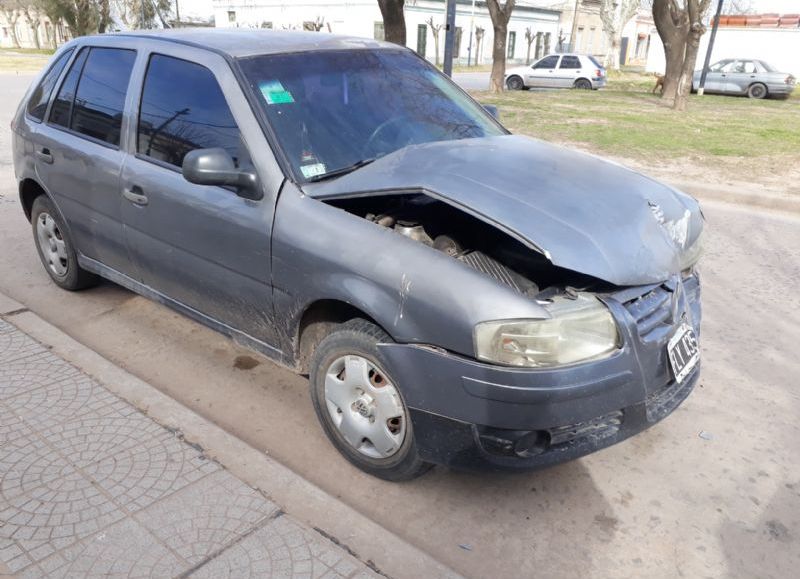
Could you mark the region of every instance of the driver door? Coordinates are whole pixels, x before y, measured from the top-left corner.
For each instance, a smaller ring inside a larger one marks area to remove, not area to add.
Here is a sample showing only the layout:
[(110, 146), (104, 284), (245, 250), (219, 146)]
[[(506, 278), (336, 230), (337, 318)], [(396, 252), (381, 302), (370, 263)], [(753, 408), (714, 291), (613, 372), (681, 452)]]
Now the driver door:
[[(256, 122), (226, 61), (210, 57), (203, 51), (202, 65), (192, 60), (193, 48), (175, 47), (173, 56), (164, 49), (148, 55), (139, 71), (141, 85), (133, 119), (129, 150), (121, 175), (123, 214), (127, 243), (137, 263), (144, 285), (189, 309), (188, 314), (200, 315), (247, 334), (267, 345), (278, 343), (273, 321), (270, 234), (280, 180), (264, 180), (281, 172), (275, 168), (258, 166), (250, 155), (252, 150), (270, 151)], [(255, 202), (238, 196), (234, 188), (190, 184), (181, 173), (182, 159), (188, 151), (218, 147), (225, 149), (239, 166), (256, 170), (263, 188), (264, 198)]]

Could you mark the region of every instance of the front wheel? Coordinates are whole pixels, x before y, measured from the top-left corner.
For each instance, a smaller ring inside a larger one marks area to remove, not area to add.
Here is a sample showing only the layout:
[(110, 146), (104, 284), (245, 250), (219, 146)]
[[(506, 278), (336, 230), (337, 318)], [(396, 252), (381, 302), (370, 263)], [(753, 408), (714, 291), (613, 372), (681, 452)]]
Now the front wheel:
[(749, 98), (756, 99), (764, 99), (767, 95), (767, 88), (764, 84), (758, 83), (753, 83), (748, 89), (747, 94)]
[(586, 79), (577, 79), (574, 84), (574, 88), (584, 90), (590, 90), (592, 89), (592, 85), (590, 81)]
[(521, 77), (517, 76), (511, 76), (506, 80), (506, 85), (509, 90), (522, 90), (524, 87), (524, 83)]
[(317, 347), (312, 358), (310, 376), (311, 396), (317, 416), (327, 436), (341, 454), (360, 469), (374, 476), (391, 481), (409, 480), (421, 475), (432, 466), (419, 458), (409, 413), (395, 381), (387, 372), (377, 344), (393, 341), (388, 335), (375, 325), (365, 320), (355, 319), (344, 324), (324, 338)]

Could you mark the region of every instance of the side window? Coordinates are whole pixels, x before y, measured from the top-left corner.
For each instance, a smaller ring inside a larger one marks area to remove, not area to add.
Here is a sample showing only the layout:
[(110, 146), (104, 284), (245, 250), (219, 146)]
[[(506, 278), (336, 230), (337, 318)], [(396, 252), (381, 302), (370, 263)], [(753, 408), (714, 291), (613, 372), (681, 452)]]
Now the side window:
[(538, 69), (550, 69), (555, 68), (558, 62), (559, 56), (557, 55), (552, 55), (544, 58), (535, 64), (533, 68)]
[(250, 162), (238, 128), (220, 87), (212, 72), (203, 66), (187, 61), (161, 55), (153, 55), (150, 59), (144, 82), (137, 135), (137, 152), (141, 154), (180, 167), (186, 154), (192, 150), (219, 147), (223, 148), (231, 155), (238, 166)]
[(562, 69), (581, 69), (581, 63), (579, 58), (575, 56), (563, 56), (559, 68)]
[(69, 127), (71, 112), (76, 90), (82, 69), (89, 51), (89, 48), (83, 48), (73, 62), (71, 67), (63, 82), (53, 103), (50, 114), (49, 121), (54, 124), (65, 127)]
[(42, 80), (33, 92), (27, 104), (27, 113), (32, 117), (40, 121), (43, 120), (44, 116), (50, 96), (60, 75), (74, 50), (70, 49), (62, 54), (53, 64)]
[(92, 48), (87, 59), (77, 88), (70, 126), (75, 131), (113, 145), (119, 146), (122, 119), (126, 94), (136, 55), (135, 51), (126, 49)]

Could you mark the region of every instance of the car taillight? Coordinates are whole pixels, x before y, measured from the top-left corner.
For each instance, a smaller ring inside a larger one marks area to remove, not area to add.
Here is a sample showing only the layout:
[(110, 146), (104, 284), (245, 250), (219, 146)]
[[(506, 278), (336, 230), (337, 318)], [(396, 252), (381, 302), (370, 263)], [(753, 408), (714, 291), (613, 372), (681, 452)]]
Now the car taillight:
[(792, 75), (788, 75), (785, 80), (785, 83), (788, 84), (794, 84), (795, 80), (795, 79)]

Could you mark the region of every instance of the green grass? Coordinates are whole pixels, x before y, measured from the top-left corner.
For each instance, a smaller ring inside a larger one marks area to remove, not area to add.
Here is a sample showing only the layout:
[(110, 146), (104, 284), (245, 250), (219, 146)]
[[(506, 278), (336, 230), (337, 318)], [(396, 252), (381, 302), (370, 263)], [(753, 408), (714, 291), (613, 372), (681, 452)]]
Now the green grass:
[(53, 51), (42, 51), (15, 49), (0, 49), (0, 72), (7, 73), (29, 73), (38, 72), (48, 61)]
[(54, 54), (55, 50), (51, 48), (43, 48), (39, 49), (27, 48), (11, 48), (5, 47), (0, 49), (0, 56), (4, 53), (28, 54), (35, 55), (50, 55)]
[(694, 161), (707, 162), (719, 157), (751, 157), (796, 155), (800, 148), (800, 90), (789, 100), (756, 100), (727, 96), (691, 96), (686, 112), (681, 113), (666, 107), (659, 97), (651, 94), (654, 78), (650, 75), (627, 73), (614, 73), (610, 78), (608, 87), (600, 91), (565, 90), (542, 92), (505, 92), (499, 95), (483, 92), (474, 93), (480, 102), (499, 106), (502, 123), (513, 132), (529, 135), (552, 141), (581, 145), (596, 152), (635, 159), (673, 159), (691, 157)]

